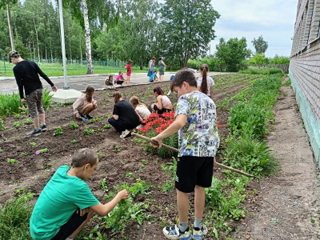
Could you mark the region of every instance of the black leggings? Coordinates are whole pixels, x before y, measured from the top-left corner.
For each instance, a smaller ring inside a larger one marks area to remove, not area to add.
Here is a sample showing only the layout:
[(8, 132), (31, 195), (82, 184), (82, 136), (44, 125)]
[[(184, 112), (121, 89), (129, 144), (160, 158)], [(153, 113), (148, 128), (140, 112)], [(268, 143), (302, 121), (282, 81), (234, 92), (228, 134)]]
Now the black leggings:
[(136, 127), (140, 124), (139, 123), (135, 124), (130, 124), (130, 125), (126, 123), (122, 120), (121, 119), (115, 120), (113, 117), (109, 119), (108, 122), (111, 125), (121, 134), (123, 131), (135, 128)]
[(148, 107), (149, 111), (152, 112), (154, 110), (155, 111), (159, 114), (162, 114), (166, 112), (170, 112), (173, 110), (171, 109), (162, 108), (160, 111), (156, 104), (153, 106), (153, 109), (150, 107)]

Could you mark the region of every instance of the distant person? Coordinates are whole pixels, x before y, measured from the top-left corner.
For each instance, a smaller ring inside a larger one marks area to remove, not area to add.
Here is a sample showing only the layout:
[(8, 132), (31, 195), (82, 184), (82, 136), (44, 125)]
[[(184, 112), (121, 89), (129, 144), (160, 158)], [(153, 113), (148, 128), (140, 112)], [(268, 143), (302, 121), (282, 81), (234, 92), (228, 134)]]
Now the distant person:
[(112, 116), (109, 118), (108, 122), (121, 134), (123, 131), (132, 129), (137, 127), (140, 123), (139, 117), (133, 108), (130, 103), (122, 99), (122, 97), (121, 93), (117, 92), (113, 94), (114, 101), (115, 103)]
[(163, 62), (163, 58), (161, 57), (160, 56), (158, 64), (159, 66), (159, 72), (160, 76), (159, 81), (162, 81), (164, 76), (164, 67), (168, 68), (167, 67), (167, 65)]
[(73, 104), (73, 112), (77, 120), (78, 119), (84, 121), (82, 122), (87, 122), (88, 120), (89, 119), (94, 118), (90, 115), (90, 111), (91, 112), (97, 108), (97, 103), (93, 98), (93, 97), (95, 90), (93, 87), (89, 86), (86, 89), (85, 93), (82, 94)]
[[(167, 94), (168, 97), (171, 96), (171, 88)], [(173, 80), (175, 75), (171, 75), (170, 80), (171, 82)]]
[(151, 77), (150, 76), (154, 73), (155, 57), (151, 57), (153, 58), (149, 61), (148, 66), (148, 72), (147, 76)]
[(157, 82), (158, 81), (157, 72), (158, 71), (154, 71), (154, 73), (150, 76), (149, 81), (150, 82)]
[(135, 110), (135, 111), (139, 117), (139, 119), (141, 123), (150, 116), (151, 113), (146, 105), (140, 102), (138, 98), (136, 96), (132, 96), (129, 101), (130, 101), (131, 106), (132, 105)]
[(99, 161), (97, 154), (92, 149), (84, 148), (76, 152), (73, 156), (71, 162), (71, 168), (66, 165), (59, 167), (55, 173), (46, 185), (40, 195), (34, 207), (30, 221), (30, 231), (32, 239), (37, 240), (70, 240), (74, 239), (89, 221), (95, 213), (101, 216), (105, 216), (123, 199), (129, 198), (127, 190), (120, 191), (112, 200), (105, 204), (100, 203), (92, 193), (86, 181), (88, 181), (97, 168)]
[(107, 89), (107, 88), (111, 89), (115, 89), (115, 82), (113, 78), (113, 75), (109, 75), (106, 79), (104, 83), (104, 88)]
[[(32, 119), (33, 119), (34, 129), (33, 131), (27, 133), (28, 136), (36, 136), (40, 135), (42, 131), (47, 131), (47, 126), (45, 120), (45, 112), (43, 106), (43, 87), (39, 77), (39, 75), (43, 78), (51, 85), (52, 91), (56, 92), (57, 88), (50, 80), (45, 73), (43, 73), (36, 63), (32, 61), (27, 61), (21, 58), (20, 54), (16, 51), (10, 51), (8, 55), (9, 61), (16, 65), (13, 70), (18, 87), (21, 100), (22, 104), (27, 103), (29, 113)], [(24, 97), (23, 88), (25, 92), (26, 97)], [(40, 127), (39, 119), (40, 118), (41, 125)]]
[(155, 96), (157, 100), (157, 103), (153, 103), (151, 106), (151, 110), (150, 108), (149, 110), (157, 112), (158, 114), (162, 114), (165, 112), (169, 112), (173, 110), (173, 106), (170, 100), (166, 95), (165, 97), (163, 90), (159, 87), (155, 87), (153, 91)]
[(116, 81), (117, 84), (122, 86), (123, 82), (124, 82), (123, 71), (119, 71), (119, 75), (117, 76)]
[(209, 76), (208, 77), (209, 69), (207, 64), (202, 64), (200, 67), (200, 71), (201, 77), (198, 78), (197, 81), (199, 91), (201, 91), (212, 99), (213, 99), (213, 87), (215, 83), (214, 83), (213, 79)]
[(127, 70), (126, 76), (127, 76), (126, 80), (126, 84), (129, 85), (130, 81), (130, 78), (132, 70), (131, 66), (133, 62), (131, 61), (133, 60), (129, 60), (126, 66), (125, 67)]

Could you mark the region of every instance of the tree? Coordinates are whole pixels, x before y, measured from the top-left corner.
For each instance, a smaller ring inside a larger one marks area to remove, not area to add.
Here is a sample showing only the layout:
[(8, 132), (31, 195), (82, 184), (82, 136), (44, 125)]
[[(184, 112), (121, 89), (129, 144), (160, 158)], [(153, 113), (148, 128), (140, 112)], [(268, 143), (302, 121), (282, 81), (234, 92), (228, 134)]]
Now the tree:
[(166, 0), (162, 8), (162, 26), (163, 24), (165, 34), (163, 40), (165, 42), (166, 48), (165, 54), (168, 56), (168, 60), (173, 61), (177, 61), (180, 63), (180, 67), (186, 67), (189, 59), (204, 55), (207, 51), (209, 42), (215, 38), (215, 32), (213, 28), (217, 20), (220, 16), (218, 12), (214, 10), (209, 0), (178, 0), (176, 1)]
[(264, 41), (262, 35), (257, 39), (254, 39), (252, 42), (255, 48), (256, 52), (256, 54), (264, 54), (266, 51), (268, 47), (268, 42)]
[(240, 68), (240, 64), (250, 55), (250, 51), (247, 47), (247, 43), (245, 38), (241, 38), (240, 40), (237, 38), (232, 38), (227, 41), (227, 42), (222, 38), (221, 38), (218, 45), (216, 45), (217, 52), (216, 53), (216, 57), (222, 61), (223, 63), (227, 65), (227, 71), (234, 72), (238, 71)]
[(11, 46), (11, 50), (15, 50), (14, 39), (12, 27), (11, 20), (10, 4), (16, 4), (17, 2), (17, 0), (0, 0), (0, 8), (2, 8), (6, 7), (7, 11), (8, 28), (9, 32)]
[(267, 62), (267, 57), (266, 59), (264, 54), (256, 54), (256, 55), (250, 58), (248, 62), (250, 63), (248, 64), (266, 64)]

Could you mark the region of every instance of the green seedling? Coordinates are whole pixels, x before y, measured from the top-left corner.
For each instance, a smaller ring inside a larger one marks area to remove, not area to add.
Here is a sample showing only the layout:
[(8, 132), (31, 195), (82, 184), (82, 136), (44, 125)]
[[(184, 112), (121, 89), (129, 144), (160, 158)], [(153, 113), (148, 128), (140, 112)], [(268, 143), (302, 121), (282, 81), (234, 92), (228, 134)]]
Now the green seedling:
[(147, 161), (144, 159), (143, 158), (142, 163), (145, 165), (147, 165)]
[(3, 150), (0, 146), (0, 154), (1, 152), (2, 154)]
[(26, 153), (25, 153), (21, 153), (25, 156), (29, 155)]
[(32, 124), (33, 121), (29, 118), (28, 118), (24, 120), (23, 123), (23, 124), (28, 125)]
[(116, 145), (114, 148), (116, 151), (120, 151), (120, 148)]
[(71, 140), (71, 143), (77, 143), (77, 141), (78, 140), (75, 139)]
[(105, 124), (103, 128), (106, 129), (108, 129), (112, 127), (110, 124)]
[(13, 126), (17, 128), (19, 128), (21, 125), (20, 121), (17, 121), (13, 123)]
[(61, 126), (57, 127), (57, 128), (53, 134), (53, 136), (58, 136), (63, 134), (63, 131)]
[(18, 162), (18, 160), (9, 158), (7, 158), (7, 162), (13, 164), (17, 162)]
[(46, 148), (38, 150), (40, 154), (46, 153), (49, 152), (48, 148)]
[(71, 128), (71, 129), (75, 130), (73, 129), (78, 129), (79, 128), (78, 124), (77, 124), (73, 121), (72, 120), (69, 124), (69, 125)]
[(90, 135), (94, 134), (94, 129), (86, 129), (82, 132), (86, 135)]
[(130, 173), (126, 173), (126, 177), (127, 177), (131, 178), (133, 175), (133, 173), (129, 172)]
[(101, 158), (102, 154), (101, 150), (98, 152), (97, 153), (98, 157)]
[(30, 142), (30, 144), (33, 148), (34, 147), (37, 145), (35, 142)]

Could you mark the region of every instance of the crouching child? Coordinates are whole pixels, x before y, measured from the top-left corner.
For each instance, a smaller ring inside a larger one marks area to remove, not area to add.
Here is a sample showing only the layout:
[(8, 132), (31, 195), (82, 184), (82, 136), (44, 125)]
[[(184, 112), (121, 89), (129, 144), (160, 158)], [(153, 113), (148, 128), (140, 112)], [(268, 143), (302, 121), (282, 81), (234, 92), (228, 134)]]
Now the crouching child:
[[(216, 106), (211, 98), (197, 90), (197, 82), (193, 73), (187, 70), (181, 70), (175, 76), (171, 83), (171, 91), (177, 92), (178, 98), (175, 121), (164, 131), (152, 139), (157, 142), (153, 147), (161, 147), (163, 139), (178, 132), (180, 149), (179, 150), (176, 175), (175, 184), (177, 195), (177, 206), (179, 218), (179, 223), (176, 225), (163, 228), (164, 235), (169, 239), (182, 239), (187, 240), (192, 239), (203, 239), (207, 232), (207, 227), (202, 222), (205, 203), (205, 188), (210, 187), (212, 181), (214, 160), (219, 144), (219, 139), (216, 118)], [(195, 217), (192, 234), (189, 232), (188, 221), (189, 200), (187, 194), (195, 191), (194, 208), (195, 206)]]
[(85, 148), (80, 150), (72, 157), (71, 168), (67, 165), (59, 167), (53, 176), (46, 185), (39, 197), (34, 207), (30, 221), (30, 231), (32, 239), (37, 240), (67, 240), (74, 239), (96, 212), (101, 216), (105, 216), (116, 206), (119, 201), (128, 197), (128, 190), (122, 190), (109, 202), (105, 204), (101, 204), (95, 197), (90, 190), (86, 182), (92, 175), (98, 166), (99, 160), (97, 154), (92, 150)]

